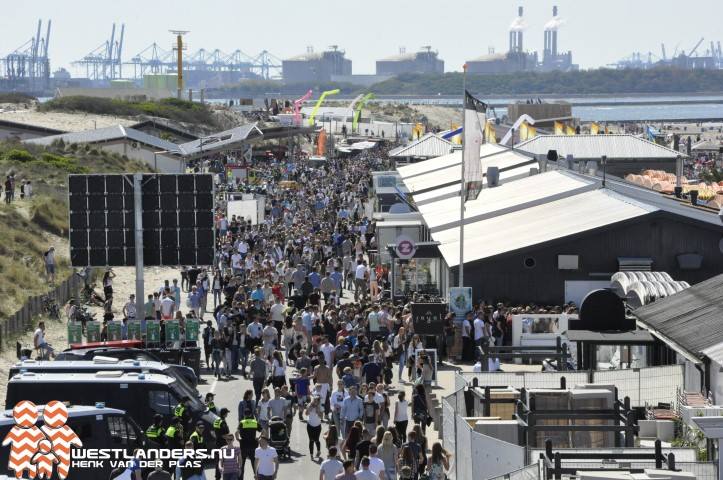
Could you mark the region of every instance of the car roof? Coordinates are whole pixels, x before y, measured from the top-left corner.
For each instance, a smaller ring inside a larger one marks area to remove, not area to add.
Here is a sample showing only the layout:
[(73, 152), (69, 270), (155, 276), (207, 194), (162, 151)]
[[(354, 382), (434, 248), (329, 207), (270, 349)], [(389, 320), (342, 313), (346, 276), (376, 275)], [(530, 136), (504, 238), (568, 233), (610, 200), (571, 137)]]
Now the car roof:
[(95, 356), (92, 360), (66, 360), (52, 361), (24, 360), (13, 364), (11, 368), (46, 369), (50, 370), (68, 368), (76, 368), (80, 370), (86, 369), (90, 370), (95, 369), (107, 370), (115, 368), (118, 369), (130, 369), (135, 368), (163, 370), (168, 369), (169, 365), (159, 361), (127, 359), (121, 360), (114, 357)]
[[(100, 406), (72, 405), (67, 407), (69, 417), (71, 418), (95, 415), (108, 415), (110, 414), (123, 415), (126, 413), (122, 410)], [(14, 423), (12, 410), (5, 410), (0, 415), (0, 427)], [(39, 405), (39, 421), (42, 417), (42, 412), (46, 405)]]
[(173, 378), (162, 374), (152, 373), (124, 372), (120, 370), (109, 370), (100, 372), (88, 373), (51, 373), (29, 372), (18, 373), (10, 378), (9, 384), (18, 383), (128, 383), (143, 383), (170, 384), (176, 380)]

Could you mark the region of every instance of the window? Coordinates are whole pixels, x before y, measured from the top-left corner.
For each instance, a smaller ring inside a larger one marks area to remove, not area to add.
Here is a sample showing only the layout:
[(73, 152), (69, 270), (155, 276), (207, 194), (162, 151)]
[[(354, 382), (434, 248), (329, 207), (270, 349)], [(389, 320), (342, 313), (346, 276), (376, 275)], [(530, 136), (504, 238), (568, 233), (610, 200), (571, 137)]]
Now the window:
[(167, 391), (156, 390), (152, 390), (148, 392), (149, 406), (153, 412), (163, 415), (168, 415), (172, 414), (172, 410), (175, 406), (173, 400)]
[(120, 445), (126, 447), (135, 447), (139, 443), (137, 433), (134, 427), (130, 424), (126, 418), (119, 416), (109, 415), (107, 418), (107, 423), (110, 436), (114, 445)]

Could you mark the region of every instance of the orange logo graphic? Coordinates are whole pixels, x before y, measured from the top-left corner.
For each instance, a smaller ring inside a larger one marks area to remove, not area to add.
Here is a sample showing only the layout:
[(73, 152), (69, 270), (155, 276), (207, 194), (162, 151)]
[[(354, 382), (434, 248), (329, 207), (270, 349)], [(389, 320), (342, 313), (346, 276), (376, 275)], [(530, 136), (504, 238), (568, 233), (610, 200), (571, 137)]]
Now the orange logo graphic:
[(82, 446), (82, 442), (72, 429), (66, 425), (68, 418), (68, 412), (66, 406), (60, 401), (49, 401), (43, 410), (43, 424), (41, 428), (35, 425), (38, 419), (38, 407), (31, 401), (20, 401), (13, 410), (14, 426), (2, 441), (2, 446), (11, 445), (8, 468), (14, 472), (16, 478), (21, 478), (26, 471), (29, 479), (40, 478), (51, 478), (53, 469), (53, 464), (57, 464), (58, 477), (62, 480), (68, 477), (71, 445)]

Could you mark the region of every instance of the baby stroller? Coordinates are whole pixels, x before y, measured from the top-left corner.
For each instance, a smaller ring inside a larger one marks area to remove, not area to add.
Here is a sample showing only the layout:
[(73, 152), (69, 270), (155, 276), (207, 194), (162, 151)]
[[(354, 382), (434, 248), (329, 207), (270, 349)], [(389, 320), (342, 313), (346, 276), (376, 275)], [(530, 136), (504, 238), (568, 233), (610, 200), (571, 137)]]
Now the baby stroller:
[(290, 459), (291, 456), (290, 441), (285, 421), (280, 417), (272, 417), (269, 423), (269, 445), (274, 448), (275, 448), (279, 455), (280, 459)]

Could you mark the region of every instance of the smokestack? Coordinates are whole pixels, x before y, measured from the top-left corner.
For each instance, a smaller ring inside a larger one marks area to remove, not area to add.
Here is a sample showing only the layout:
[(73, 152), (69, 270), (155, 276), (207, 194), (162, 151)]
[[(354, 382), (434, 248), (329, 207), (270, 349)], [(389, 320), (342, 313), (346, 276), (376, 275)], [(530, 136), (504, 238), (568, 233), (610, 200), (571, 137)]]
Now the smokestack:
[[(523, 50), (523, 31), (521, 27), (520, 29), (517, 33), (517, 50), (520, 52), (524, 51)], [(523, 16), (523, 7), (519, 5), (518, 10), (518, 17), (521, 19)], [(522, 27), (522, 23), (521, 21), (521, 25)]]
[(516, 50), (516, 32), (510, 30), (509, 35), (509, 52), (515, 52)]
[(544, 34), (544, 44), (543, 55), (543, 59), (549, 56), (549, 31), (545, 29)]
[[(558, 52), (557, 47), (557, 28), (556, 28), (551, 32), (552, 37), (551, 41), (552, 45), (551, 44), (552, 57), (556, 57)], [(557, 18), (558, 14), (558, 8), (557, 6), (553, 6), (553, 18)]]

